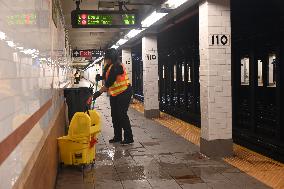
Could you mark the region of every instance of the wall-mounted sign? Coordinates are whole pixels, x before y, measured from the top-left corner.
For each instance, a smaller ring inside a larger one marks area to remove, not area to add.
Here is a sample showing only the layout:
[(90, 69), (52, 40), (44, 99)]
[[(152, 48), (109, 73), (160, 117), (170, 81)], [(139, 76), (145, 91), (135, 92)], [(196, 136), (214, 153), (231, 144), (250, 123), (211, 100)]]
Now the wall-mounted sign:
[(209, 45), (212, 46), (226, 46), (230, 45), (230, 35), (222, 34), (211, 34), (213, 35), (209, 35)]
[(47, 11), (41, 10), (43, 11), (32, 11), (34, 10), (28, 11), (26, 10), (25, 12), (21, 12), (19, 11), (15, 14), (12, 12), (7, 13), (6, 18), (5, 20), (9, 26), (14, 27), (12, 26), (18, 27), (22, 27), (20, 26), (27, 27), (34, 27), (47, 28), (49, 25), (49, 19), (48, 21), (49, 12)]
[(103, 55), (103, 51), (101, 50), (92, 49), (88, 50), (73, 50), (73, 57), (84, 57), (88, 58), (95, 57), (99, 57)]
[(156, 60), (157, 58), (158, 57), (154, 54), (146, 54), (147, 60)]
[(157, 50), (156, 50), (153, 48), (148, 50), (149, 53), (146, 54), (147, 60), (150, 60), (148, 61), (152, 60), (156, 60), (157, 58)]
[(24, 13), (22, 14), (18, 14), (7, 16), (7, 21), (8, 25), (35, 25), (37, 23), (36, 14), (34, 13)]
[(114, 11), (102, 11), (82, 10), (75, 10), (71, 12), (72, 26), (74, 28), (122, 28), (137, 27), (138, 25), (138, 18), (136, 12)]

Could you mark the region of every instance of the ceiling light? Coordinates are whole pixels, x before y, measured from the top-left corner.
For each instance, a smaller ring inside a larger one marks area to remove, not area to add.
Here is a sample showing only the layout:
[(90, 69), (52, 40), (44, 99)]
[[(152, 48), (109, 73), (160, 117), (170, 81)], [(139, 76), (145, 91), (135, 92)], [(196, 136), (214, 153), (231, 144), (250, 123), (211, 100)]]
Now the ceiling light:
[(35, 49), (25, 49), (19, 52), (23, 52), (25, 54), (33, 54), (38, 51)]
[(0, 38), (1, 40), (5, 40), (6, 38), (6, 34), (4, 32), (0, 32)]
[(15, 47), (15, 45), (13, 41), (6, 41), (8, 45), (8, 46), (13, 47)]
[(169, 8), (174, 9), (178, 7), (188, 1), (189, 0), (168, 0), (164, 3), (167, 4)]
[(157, 13), (155, 10), (154, 12), (141, 22), (143, 28), (144, 27), (149, 27), (156, 22), (166, 15), (168, 14), (166, 13)]
[(119, 47), (120, 46), (124, 44), (129, 40), (126, 39), (121, 39), (116, 43)]
[(137, 29), (132, 29), (129, 33), (125, 34), (127, 35), (124, 37), (130, 39), (134, 37), (143, 31), (144, 29), (141, 30)]
[(115, 45), (114, 44), (111, 48), (117, 49), (119, 46)]

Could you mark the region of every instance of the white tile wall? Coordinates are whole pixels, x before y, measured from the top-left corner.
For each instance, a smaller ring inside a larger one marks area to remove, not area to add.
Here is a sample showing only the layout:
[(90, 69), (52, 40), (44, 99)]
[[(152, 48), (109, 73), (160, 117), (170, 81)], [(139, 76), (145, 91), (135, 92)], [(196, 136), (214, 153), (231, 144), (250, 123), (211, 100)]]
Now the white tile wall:
[(209, 36), (215, 34), (225, 34), (231, 36), (230, 9), (230, 0), (206, 0), (201, 3), (199, 7), (199, 27), (200, 35), (199, 33), (200, 47), (200, 83), (201, 119), (201, 137), (207, 140), (224, 139), (232, 139), (232, 113), (231, 90), (231, 45), (223, 46), (209, 46)]
[[(57, 29), (52, 21), (51, 10), (51, 0), (0, 0), (0, 142), (9, 135), (51, 98), (53, 98), (53, 105), (39, 122), (10, 155), (0, 167), (0, 189), (10, 189), (17, 180), (36, 147), (44, 134), (46, 134), (49, 124), (54, 117), (56, 112), (63, 101), (63, 97), (59, 97), (59, 90), (69, 82), (70, 70), (66, 68), (71, 59), (68, 56), (69, 49), (65, 49), (65, 35), (62, 23), (58, 22)], [(33, 20), (27, 15), (35, 15), (37, 20), (35, 25), (29, 25), (27, 20)], [(65, 63), (65, 67), (58, 65)]]

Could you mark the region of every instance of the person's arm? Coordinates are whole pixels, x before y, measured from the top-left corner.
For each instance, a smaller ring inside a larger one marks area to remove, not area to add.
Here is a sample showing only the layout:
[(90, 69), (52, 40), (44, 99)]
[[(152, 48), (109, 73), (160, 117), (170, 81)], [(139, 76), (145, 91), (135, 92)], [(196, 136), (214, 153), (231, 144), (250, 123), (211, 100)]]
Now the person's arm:
[(113, 85), (116, 80), (116, 77), (119, 75), (123, 74), (123, 69), (122, 65), (118, 64), (114, 65), (113, 65), (111, 69), (108, 77), (106, 81), (105, 82), (105, 87), (109, 88), (110, 87)]
[(100, 90), (95, 93), (93, 97), (95, 98), (99, 97), (102, 93), (107, 92), (109, 87), (111, 87), (113, 85), (115, 81), (117, 76), (123, 74), (123, 67), (120, 65), (114, 65), (111, 69), (107, 80), (106, 80), (105, 84)]
[(101, 93), (109, 91), (107, 90), (109, 89), (105, 86), (101, 87), (102, 88), (98, 91)]

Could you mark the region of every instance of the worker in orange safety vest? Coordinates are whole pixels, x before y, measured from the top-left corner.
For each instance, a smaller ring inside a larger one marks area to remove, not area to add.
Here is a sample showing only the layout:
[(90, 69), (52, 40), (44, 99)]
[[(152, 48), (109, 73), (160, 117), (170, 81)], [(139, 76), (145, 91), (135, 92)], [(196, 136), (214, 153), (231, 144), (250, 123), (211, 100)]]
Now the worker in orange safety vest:
[[(97, 75), (96, 77), (96, 81), (103, 80), (105, 81), (104, 86), (92, 96), (95, 99), (100, 96), (104, 92), (108, 92), (110, 96), (110, 101), (112, 121), (114, 130), (114, 137), (108, 142), (113, 143), (119, 142), (124, 145), (130, 144), (134, 142), (133, 137), (130, 121), (127, 113), (129, 106), (132, 94), (132, 88), (130, 84), (126, 69), (124, 65), (119, 61), (119, 57), (117, 51), (113, 49), (106, 50), (104, 59), (106, 66), (104, 67), (103, 76)], [(122, 128), (124, 132), (124, 140), (122, 140)]]

